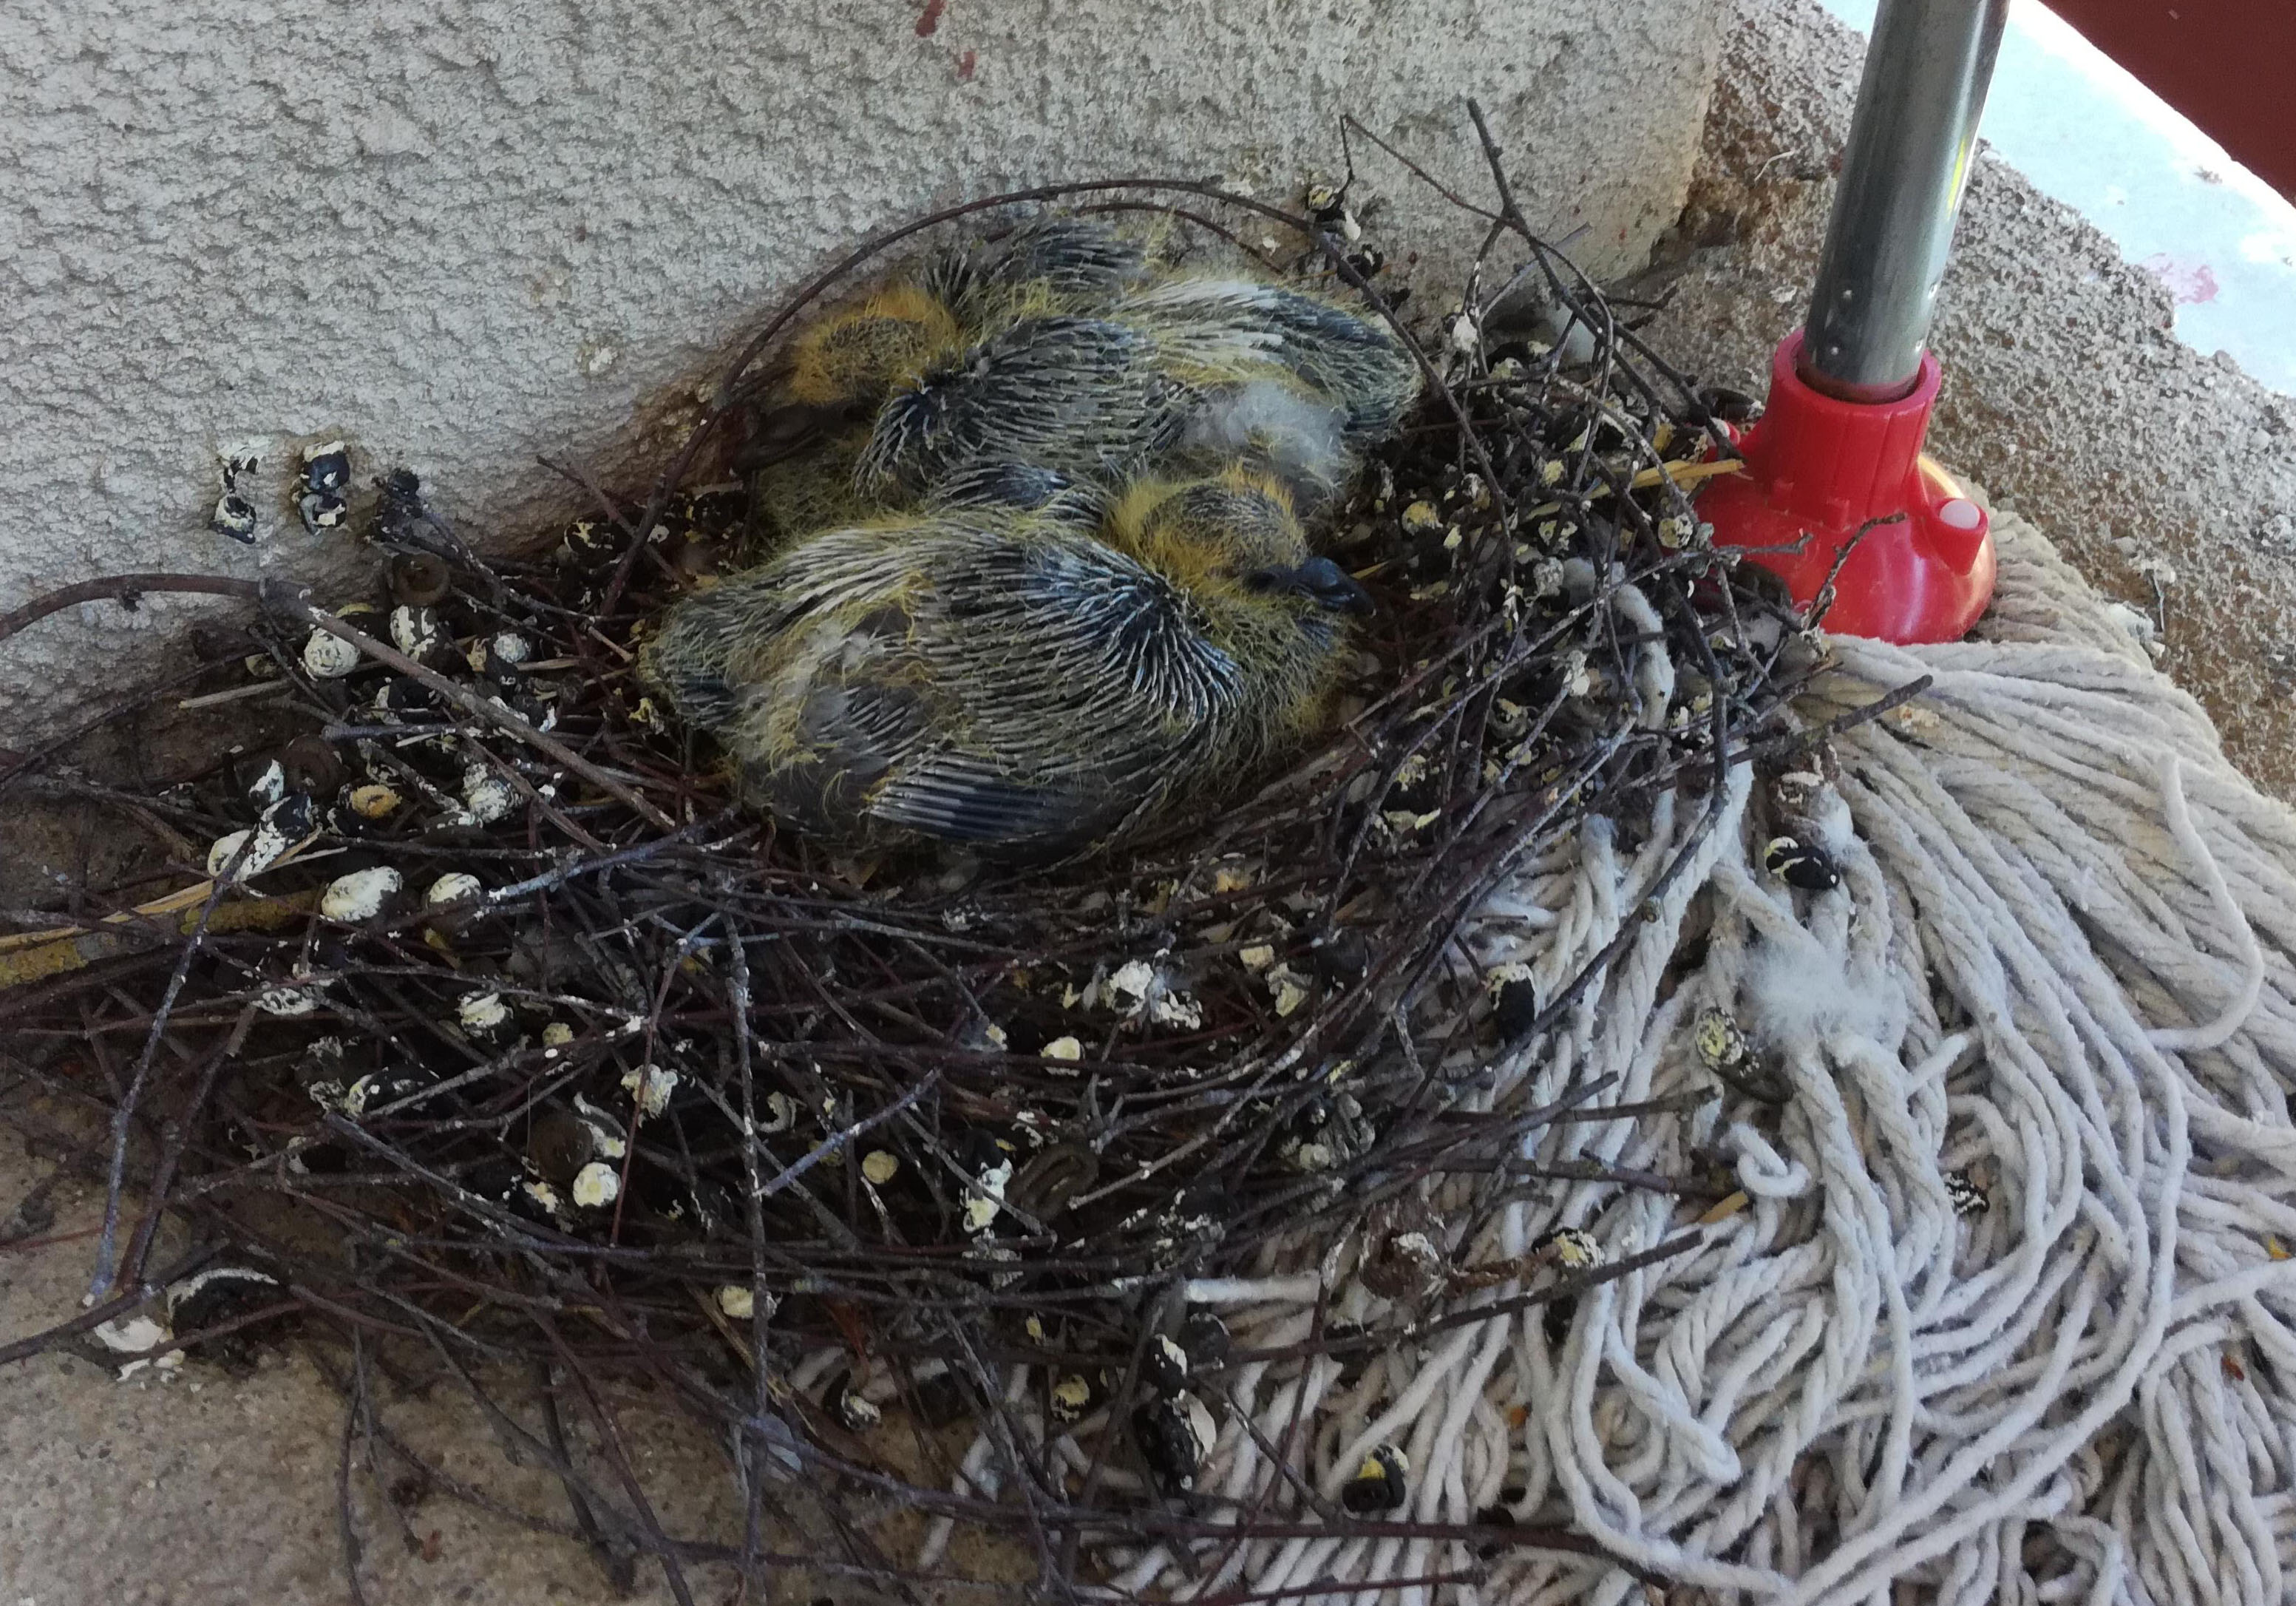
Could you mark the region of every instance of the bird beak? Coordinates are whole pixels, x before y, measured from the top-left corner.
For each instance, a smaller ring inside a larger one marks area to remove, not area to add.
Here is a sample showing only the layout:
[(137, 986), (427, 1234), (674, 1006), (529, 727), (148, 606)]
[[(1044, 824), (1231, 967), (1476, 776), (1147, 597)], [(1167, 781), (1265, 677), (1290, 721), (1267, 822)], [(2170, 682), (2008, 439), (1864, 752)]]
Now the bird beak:
[(1316, 556), (1295, 566), (1259, 570), (1247, 579), (1256, 590), (1299, 596), (1326, 609), (1360, 615), (1374, 611), (1371, 596), (1350, 576), (1329, 557)]

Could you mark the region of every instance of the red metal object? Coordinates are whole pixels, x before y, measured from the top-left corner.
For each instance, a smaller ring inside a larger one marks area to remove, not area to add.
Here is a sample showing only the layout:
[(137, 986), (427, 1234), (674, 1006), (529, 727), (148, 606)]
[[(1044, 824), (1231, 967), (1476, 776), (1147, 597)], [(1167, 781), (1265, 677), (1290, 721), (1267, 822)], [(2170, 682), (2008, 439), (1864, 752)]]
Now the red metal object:
[[(1908, 644), (1953, 640), (1967, 632), (1993, 594), (1997, 561), (1987, 515), (1946, 472), (1921, 452), (1942, 375), (1936, 357), (1925, 352), (1914, 390), (1894, 402), (1866, 403), (1840, 400), (1811, 387), (1798, 373), (1803, 334), (1797, 330), (1776, 348), (1766, 413), (1736, 442), (1749, 463), (1747, 472), (1710, 481), (1698, 503), (1701, 518), (1712, 523), (1717, 545), (1783, 549), (1808, 536), (1800, 552), (1767, 551), (1751, 558), (1784, 577), (1797, 604), (1807, 608), (1824, 583), (1843, 548), (1871, 524), (1834, 579), (1835, 602), (1821, 622), (1828, 631)], [(1898, 523), (1871, 523), (1902, 513)]]
[(2296, 201), (2296, 119), (2291, 116), (2289, 86), (2296, 72), (2296, 10), (2284, 0), (2050, 0), (2050, 8), (2285, 196)]

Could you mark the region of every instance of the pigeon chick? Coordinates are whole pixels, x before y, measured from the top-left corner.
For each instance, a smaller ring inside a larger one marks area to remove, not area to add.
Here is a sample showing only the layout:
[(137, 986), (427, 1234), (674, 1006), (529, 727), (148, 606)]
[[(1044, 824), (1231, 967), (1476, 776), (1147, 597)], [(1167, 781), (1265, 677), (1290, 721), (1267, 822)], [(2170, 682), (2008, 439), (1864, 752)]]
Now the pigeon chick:
[(897, 516), (815, 535), (775, 560), (679, 603), (647, 644), (640, 672), (688, 724), (718, 738), (744, 800), (810, 832), (852, 842), (925, 837), (1022, 859), (1055, 859), (1107, 845), (1179, 803), (1200, 798), (1317, 727), (1345, 654), (1349, 614), (1369, 606), (1364, 593), (1335, 564), (1309, 551), (1284, 490), (1270, 480), (1239, 471), (1190, 482), (1142, 483), (1119, 498), (1096, 535), (1057, 516), (983, 507)]
[(914, 279), (896, 281), (812, 325), (795, 342), (782, 366), (775, 405), (754, 418), (744, 459), (755, 469), (752, 493), (763, 514), (768, 548), (801, 533), (885, 512), (901, 498), (881, 490), (863, 493), (856, 472), (877, 411), (892, 394), (916, 383), (1023, 313), (1107, 300), (1148, 271), (1141, 247), (1098, 223), (1050, 213), (1025, 223), (998, 241), (938, 252)]
[[(914, 283), (891, 286), (809, 331), (788, 359), (782, 405), (758, 423), (751, 453), (770, 462), (754, 487), (769, 550), (793, 534), (890, 510), (971, 499), (1016, 464), (1069, 482), (1113, 488), (1139, 474), (1201, 475), (1241, 460), (1280, 479), (1303, 505), (1320, 503), (1349, 478), (1362, 450), (1390, 434), (1420, 389), (1416, 361), (1387, 325), (1308, 290), (1236, 276), (1151, 274), (1139, 250), (1101, 224), (1051, 218), (1030, 226), (988, 256), (944, 256)], [(970, 481), (973, 497), (952, 494)]]
[(1420, 388), (1417, 362), (1389, 327), (1308, 290), (1241, 277), (1177, 276), (1140, 284), (1097, 304), (1013, 317), (977, 342), (937, 361), (882, 403), (855, 465), (855, 485), (865, 498), (927, 497), (952, 474), (987, 465), (1022, 462), (1078, 479), (1114, 485), (1143, 474), (1200, 474), (1239, 460), (1282, 482), (1299, 501), (1318, 505), (1349, 479), (1365, 449), (1392, 434)]

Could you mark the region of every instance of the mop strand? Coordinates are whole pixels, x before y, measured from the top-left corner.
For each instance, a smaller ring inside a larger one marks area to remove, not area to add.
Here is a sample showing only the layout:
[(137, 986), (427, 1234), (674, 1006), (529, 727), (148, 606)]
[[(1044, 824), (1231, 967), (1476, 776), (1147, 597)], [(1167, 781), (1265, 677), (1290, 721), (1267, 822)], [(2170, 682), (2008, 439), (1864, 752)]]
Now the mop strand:
[[(2278, 1601), (2296, 1519), (2296, 815), (2257, 793), (2221, 755), (2212, 728), (2028, 528), (2003, 518), (2004, 585), (1978, 640), (1914, 649), (1836, 638), (1833, 667), (1796, 712), (1815, 726), (1927, 673), (1930, 695), (1837, 736), (1825, 779), (1799, 775), (1797, 833), (1839, 865), (1838, 889), (1800, 892), (1762, 869), (1766, 802), (1748, 765), (1731, 772), (1717, 830), (1694, 838), (1706, 796), (1670, 796), (1633, 834), (1598, 820), (1488, 902), (1471, 936), (1475, 969), (1524, 964), (1547, 998), (1633, 921), (1640, 933), (1556, 1030), (1488, 1067), (1464, 1108), (1523, 1108), (1600, 1084), (1571, 1121), (1538, 1128), (1522, 1158), (1553, 1172), (1576, 1160), (1678, 1176), (1720, 1165), (1736, 1195), (1722, 1209), (1616, 1182), (1562, 1182), (1498, 1211), (1480, 1241), (1444, 1244), (1455, 1267), (1521, 1261), (1554, 1228), (1583, 1228), (1613, 1262), (1690, 1231), (1691, 1249), (1585, 1289), (1567, 1325), (1520, 1298), (1548, 1280), (1536, 1272), (1454, 1298), (1441, 1315), (1517, 1301), (1501, 1313), (1349, 1356), (1248, 1362), (1229, 1373), (1218, 1444), (1198, 1486), (1234, 1502), (1210, 1513), (1328, 1511), (1374, 1448), (1401, 1449), (1411, 1470), (1398, 1524), (1566, 1523), (1626, 1563), (1436, 1538), (1292, 1536), (1130, 1552), (1113, 1587), (1185, 1600), (1249, 1596), (1463, 1606), (1639, 1600), (1647, 1577), (1680, 1600), (1876, 1602), (1901, 1578), (1942, 1602)], [(1301, 1345), (1319, 1320), (1394, 1331), (1414, 1320), (1365, 1286), (1368, 1228), (1310, 1262), (1271, 1253), (1260, 1272), (1192, 1284), (1250, 1351)], [(1595, 1111), (1715, 1087), (1698, 1042), (1720, 1010), (1741, 1025), (1769, 1089), (1741, 1078), (1689, 1113), (1600, 1121)], [(1469, 1220), (1475, 1181), (1450, 1182), (1430, 1216)], [(1645, 908), (1664, 866), (1693, 840), (1693, 863)]]

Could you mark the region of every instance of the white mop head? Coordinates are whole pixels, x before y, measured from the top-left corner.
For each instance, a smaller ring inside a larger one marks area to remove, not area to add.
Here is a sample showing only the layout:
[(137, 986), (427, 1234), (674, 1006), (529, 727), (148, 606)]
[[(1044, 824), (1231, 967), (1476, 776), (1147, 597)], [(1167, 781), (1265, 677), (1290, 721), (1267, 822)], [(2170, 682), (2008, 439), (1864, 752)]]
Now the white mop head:
[[(1560, 1032), (1499, 1064), (1481, 1106), (1542, 1104), (1607, 1076), (1595, 1108), (1713, 1086), (1693, 1026), (1711, 1008), (1735, 1017), (1782, 1103), (1735, 1090), (1687, 1116), (1548, 1125), (1527, 1158), (1690, 1174), (1720, 1161), (1741, 1194), (1701, 1226), (1702, 1203), (1611, 1183), (1562, 1183), (1501, 1212), (1488, 1241), (1441, 1246), (1455, 1266), (1521, 1257), (1554, 1226), (1585, 1227), (1614, 1259), (1691, 1232), (1690, 1250), (1587, 1291), (1558, 1345), (1535, 1305), (1382, 1351), (1346, 1383), (1338, 1361), (1251, 1364), (1230, 1380), (1259, 1437), (1231, 1419), (1202, 1484), (1244, 1503), (1295, 1498), (1267, 1458), (1275, 1445), (1330, 1501), (1383, 1443), (1408, 1455), (1408, 1500), (1391, 1520), (1465, 1523), (1503, 1503), (1519, 1521), (1565, 1523), (1635, 1566), (1512, 1549), (1482, 1561), (1452, 1540), (1306, 1537), (1207, 1547), (1192, 1570), (1150, 1551), (1118, 1583), (1190, 1598), (1355, 1585), (1332, 1602), (1620, 1602), (1662, 1579), (1672, 1599), (1875, 1602), (1899, 1579), (1940, 1602), (2278, 1601), (2296, 1515), (2296, 1136), (2286, 1099), (2296, 1075), (2296, 815), (2257, 793), (2223, 758), (2211, 727), (2028, 527), (2001, 516), (2002, 592), (1977, 640), (1913, 650), (1847, 639), (1801, 715), (1820, 723), (1928, 672), (1930, 694), (1838, 737), (1832, 779), (1802, 802), (1800, 831), (1833, 852), (1841, 886), (1798, 892), (1765, 870), (1755, 777), (1739, 766), (1690, 870), (1644, 911), (1644, 890), (1696, 828), (1706, 798), (1677, 796), (1635, 838), (1600, 827), (1493, 900), (1474, 935), (1477, 965), (1528, 964), (1546, 997), (1637, 918), (1656, 914)], [(1398, 1320), (1353, 1274), (1359, 1239), (1324, 1263), (1194, 1289), (1224, 1303), (1240, 1346), (1299, 1344), (1320, 1296), (1329, 1320)], [(1464, 1296), (1447, 1314), (1537, 1291), (1537, 1277)]]

